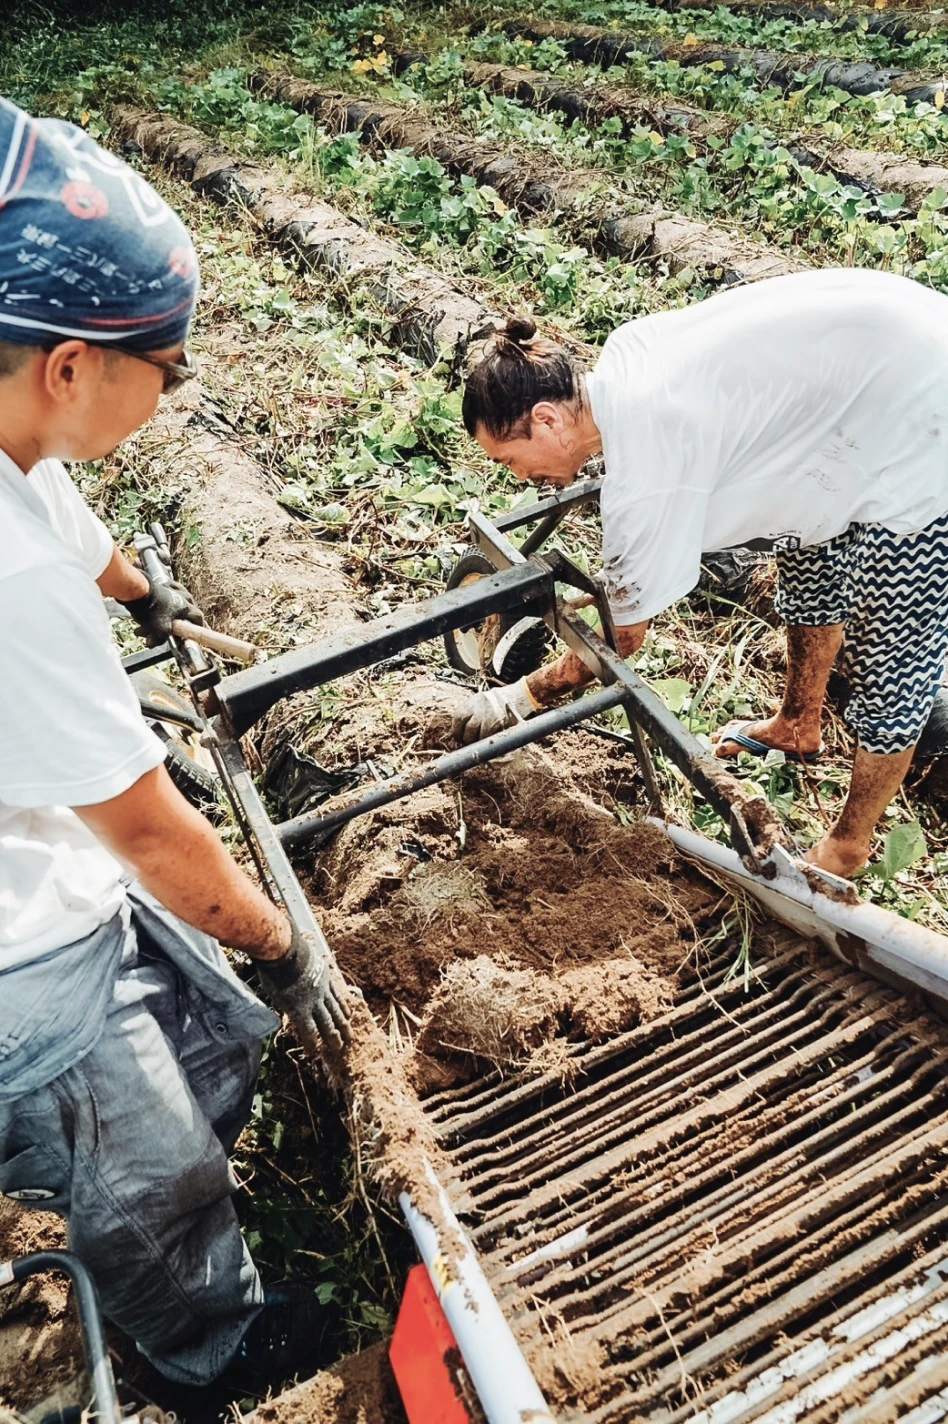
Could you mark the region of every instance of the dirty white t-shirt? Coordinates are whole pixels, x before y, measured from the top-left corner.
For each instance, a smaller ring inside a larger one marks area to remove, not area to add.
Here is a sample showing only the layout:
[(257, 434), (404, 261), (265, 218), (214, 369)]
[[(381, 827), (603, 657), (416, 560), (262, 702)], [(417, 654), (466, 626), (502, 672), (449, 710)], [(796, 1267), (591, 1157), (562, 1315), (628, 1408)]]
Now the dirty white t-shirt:
[(88, 935), (113, 916), (123, 902), (122, 868), (68, 807), (96, 804), (120, 794), (164, 759), (163, 745), (144, 724), (136, 697), (113, 642), (103, 599), (94, 581), (111, 557), (112, 541), (104, 527), (89, 511), (60, 464), (47, 461), (27, 476), (0, 451), (0, 885), (0, 976)]
[(601, 501), (605, 582), (616, 621), (624, 625), (646, 621), (690, 591), (698, 581), (702, 553), (736, 547), (788, 549), (825, 542), (855, 523), (878, 522), (897, 532), (918, 531), (948, 511), (948, 298), (905, 278), (873, 271), (838, 269), (780, 277), (721, 294), (687, 308), (634, 320), (613, 332), (586, 383), (592, 414), (602, 435), (605, 472)]

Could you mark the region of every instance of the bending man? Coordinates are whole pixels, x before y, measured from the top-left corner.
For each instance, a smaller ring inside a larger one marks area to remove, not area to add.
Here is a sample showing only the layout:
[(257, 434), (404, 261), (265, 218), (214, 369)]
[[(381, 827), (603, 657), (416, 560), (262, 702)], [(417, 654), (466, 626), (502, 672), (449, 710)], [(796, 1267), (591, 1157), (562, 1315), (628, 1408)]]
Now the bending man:
[(338, 1007), (319, 955), (232, 861), (210, 824), (184, 801), (163, 767), (164, 746), (147, 728), (112, 641), (102, 593), (124, 600), (149, 636), (163, 637), (176, 615), (196, 612), (182, 589), (155, 588), (120, 555), (57, 461), (100, 459), (152, 415), (160, 396), (194, 373), (184, 346), (197, 293), (197, 259), (179, 219), (140, 177), (67, 124), (30, 117), (0, 99), (0, 761), (0, 1193), (67, 1217), (70, 1245), (95, 1276), (105, 1312), (170, 1380), (203, 1387), (234, 1364), (244, 1390), (296, 1367), (301, 1334), (311, 1354), (320, 1332), (311, 1318), (296, 1332), (285, 1294), (267, 1303), (230, 1202), (236, 1184), (226, 1159), (250, 1111), (263, 1037), (279, 1022), (234, 975), (217, 942), (243, 950), (261, 964), (277, 1005), (289, 1010), (311, 1040)]
[[(568, 487), (592, 453), (604, 455), (605, 475), (601, 499), (604, 575), (623, 655), (639, 651), (651, 619), (696, 586), (702, 553), (737, 547), (774, 550), (780, 575), (779, 611), (788, 625), (788, 678), (783, 704), (774, 718), (726, 727), (717, 740), (718, 756), (778, 748), (795, 758), (812, 758), (820, 749), (821, 712), (829, 674), (840, 648), (852, 693), (845, 715), (858, 740), (848, 797), (839, 819), (808, 857), (827, 871), (849, 877), (868, 861), (874, 827), (901, 784), (940, 684), (948, 648), (948, 298), (896, 275), (846, 269), (778, 277), (683, 309), (631, 321), (612, 333), (593, 371), (583, 374), (562, 349), (536, 338), (532, 321), (511, 321), (472, 373), (464, 393), (463, 421), (488, 454), (523, 480)], [(466, 741), (488, 734), (585, 685), (591, 676), (576, 655), (568, 654), (513, 686), (476, 695), (461, 722)]]

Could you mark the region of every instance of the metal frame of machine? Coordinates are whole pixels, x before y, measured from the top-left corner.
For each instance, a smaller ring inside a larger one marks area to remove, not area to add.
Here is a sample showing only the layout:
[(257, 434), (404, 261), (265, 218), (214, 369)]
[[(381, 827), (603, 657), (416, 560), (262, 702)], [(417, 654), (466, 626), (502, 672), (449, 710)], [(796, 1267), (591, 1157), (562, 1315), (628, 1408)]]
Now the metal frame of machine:
[[(210, 750), (264, 884), (299, 927), (315, 935), (329, 961), (334, 959), (290, 862), (288, 849), (338, 828), (354, 818), (615, 707), (626, 709), (639, 766), (654, 812), (661, 812), (661, 791), (646, 739), (652, 740), (727, 823), (733, 851), (677, 826), (666, 826), (679, 849), (761, 900), (769, 913), (807, 935), (819, 937), (839, 955), (874, 973), (948, 999), (948, 939), (858, 900), (852, 885), (804, 866), (786, 844), (773, 811), (708, 753), (619, 655), (604, 589), (558, 551), (539, 552), (567, 512), (598, 498), (599, 481), (590, 481), (490, 521), (478, 511), (468, 516), (473, 540), (498, 572), (367, 623), (356, 635), (299, 648), (223, 678), (215, 662), (194, 642), (174, 638), (160, 648), (123, 660), (130, 671), (175, 657), (205, 726), (202, 742)], [(501, 612), (540, 616), (603, 684), (598, 690), (474, 744), (440, 756), (422, 769), (402, 774), (337, 800), (333, 809), (273, 824), (243, 757), (239, 740), (281, 700), (379, 663), (417, 645)], [(429, 1174), (442, 1206), (438, 1224), (417, 1210), (410, 1192), (402, 1193), (401, 1206), (490, 1424), (552, 1424), (551, 1414), (450, 1203), (429, 1166)], [(143, 564), (151, 577), (170, 577), (163, 533), (157, 526), (136, 541)], [(593, 630), (557, 592), (557, 584), (582, 591), (598, 608), (603, 634)], [(537, 526), (517, 548), (507, 536), (531, 522)]]

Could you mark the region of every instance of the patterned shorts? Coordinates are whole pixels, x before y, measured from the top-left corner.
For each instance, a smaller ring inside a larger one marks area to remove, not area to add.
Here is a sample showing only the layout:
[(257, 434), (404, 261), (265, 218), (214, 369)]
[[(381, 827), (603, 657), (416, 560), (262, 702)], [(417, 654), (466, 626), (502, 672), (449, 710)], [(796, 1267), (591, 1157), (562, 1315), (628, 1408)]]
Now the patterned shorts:
[(866, 751), (887, 755), (914, 747), (925, 724), (943, 676), (948, 648), (948, 518), (946, 514), (920, 532), (899, 535), (878, 524), (856, 524), (827, 543), (777, 554), (780, 589), (775, 607), (787, 624), (807, 626), (846, 625), (841, 668), (853, 692), (844, 716)]

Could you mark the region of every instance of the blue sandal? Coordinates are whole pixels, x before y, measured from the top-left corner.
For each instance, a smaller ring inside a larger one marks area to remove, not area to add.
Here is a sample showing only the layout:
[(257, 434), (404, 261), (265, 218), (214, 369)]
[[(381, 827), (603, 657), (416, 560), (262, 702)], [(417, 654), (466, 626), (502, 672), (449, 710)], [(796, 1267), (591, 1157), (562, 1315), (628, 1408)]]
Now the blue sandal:
[(724, 730), (720, 739), (721, 742), (733, 742), (749, 753), (763, 759), (772, 751), (781, 750), (787, 762), (801, 763), (812, 765), (819, 760), (825, 748), (821, 746), (817, 751), (803, 754), (770, 746), (743, 732), (739, 729), (753, 724), (749, 719), (748, 721), (737, 724), (735, 730), (730, 731)]

